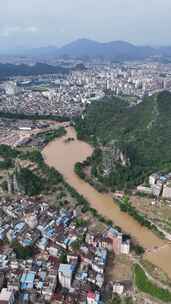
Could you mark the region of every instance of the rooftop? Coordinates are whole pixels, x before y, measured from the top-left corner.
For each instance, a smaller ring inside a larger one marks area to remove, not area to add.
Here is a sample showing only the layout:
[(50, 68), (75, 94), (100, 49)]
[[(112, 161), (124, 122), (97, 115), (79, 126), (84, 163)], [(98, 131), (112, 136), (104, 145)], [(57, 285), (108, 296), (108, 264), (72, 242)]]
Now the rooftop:
[(59, 269), (58, 271), (63, 273), (63, 274), (67, 276), (71, 276), (73, 271), (73, 266), (69, 264), (60, 264)]

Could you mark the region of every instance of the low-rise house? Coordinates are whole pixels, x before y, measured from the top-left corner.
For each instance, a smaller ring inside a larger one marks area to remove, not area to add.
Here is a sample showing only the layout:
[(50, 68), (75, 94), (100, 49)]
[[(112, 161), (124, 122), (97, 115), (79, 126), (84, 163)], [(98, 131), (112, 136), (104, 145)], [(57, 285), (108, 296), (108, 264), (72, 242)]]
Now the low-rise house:
[(13, 291), (18, 292), (20, 289), (20, 273), (19, 271), (11, 272), (11, 270), (8, 276), (7, 285), (8, 290), (15, 290)]
[(161, 195), (163, 188), (163, 183), (159, 180), (155, 183), (157, 184), (152, 185), (152, 192), (154, 196), (159, 197)]
[(46, 301), (50, 301), (54, 293), (56, 287), (57, 281), (57, 272), (50, 272), (46, 278), (46, 282), (45, 282), (42, 290), (42, 294), (44, 295)]
[(114, 282), (113, 289), (113, 293), (115, 293), (121, 296), (123, 294), (124, 290), (124, 285), (121, 284), (116, 282), (115, 284)]
[(104, 248), (107, 249), (110, 253), (113, 249), (113, 240), (112, 242), (111, 238), (106, 237), (102, 237), (99, 241), (99, 246), (102, 248)]
[(13, 304), (15, 302), (14, 293), (11, 289), (10, 292), (7, 288), (3, 288), (1, 291), (0, 296), (0, 304)]
[(27, 271), (29, 272), (24, 272), (22, 275), (22, 276), (20, 280), (20, 286), (21, 290), (31, 290), (33, 289), (35, 277), (36, 273), (32, 271)]
[(7, 269), (8, 261), (7, 255), (1, 254), (0, 257), (0, 269), (1, 271)]
[(141, 193), (147, 194), (148, 195), (152, 195), (153, 193), (152, 188), (151, 187), (147, 187), (142, 185), (138, 185), (140, 186), (137, 186), (137, 191)]
[(171, 184), (169, 181), (168, 183), (164, 185), (163, 190), (162, 197), (165, 199), (171, 199)]
[(96, 275), (96, 286), (97, 286), (101, 289), (104, 283), (104, 275), (99, 273)]
[(156, 184), (157, 179), (159, 179), (160, 175), (158, 173), (154, 173), (150, 175), (149, 178), (149, 183), (151, 187), (155, 184)]
[(32, 214), (26, 214), (25, 219), (25, 221), (30, 228), (32, 229), (36, 228), (37, 224), (38, 226), (38, 222), (37, 215), (35, 214), (30, 213)]
[(48, 239), (44, 237), (42, 237), (36, 244), (36, 245), (40, 250), (44, 251), (46, 248), (48, 244)]
[(59, 247), (55, 244), (50, 245), (52, 246), (47, 247), (47, 250), (50, 256), (55, 257), (57, 257), (59, 254)]
[(4, 284), (5, 275), (4, 272), (0, 272), (0, 290), (1, 290)]
[(87, 296), (87, 304), (99, 304), (100, 302), (100, 294), (98, 292), (88, 291)]
[(130, 240), (128, 239), (124, 241), (123, 241), (121, 245), (121, 253), (124, 254), (128, 255), (130, 252)]

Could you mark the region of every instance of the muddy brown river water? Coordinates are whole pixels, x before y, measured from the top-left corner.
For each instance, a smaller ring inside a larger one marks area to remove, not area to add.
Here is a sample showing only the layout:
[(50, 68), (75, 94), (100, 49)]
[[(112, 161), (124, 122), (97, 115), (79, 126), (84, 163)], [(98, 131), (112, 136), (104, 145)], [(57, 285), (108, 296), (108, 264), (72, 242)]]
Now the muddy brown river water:
[[(135, 237), (142, 246), (147, 249), (148, 253), (144, 257), (167, 273), (171, 279), (171, 245), (166, 241), (162, 240), (149, 230), (141, 226), (133, 219), (129, 215), (122, 213), (118, 207), (114, 202), (110, 194), (103, 194), (98, 192), (90, 185), (79, 178), (74, 172), (74, 166), (76, 162), (82, 161), (92, 154), (93, 148), (87, 143), (77, 140), (74, 128), (68, 126), (67, 131), (67, 135), (50, 143), (44, 148), (43, 153), (46, 163), (50, 166), (52, 166), (58, 170), (64, 177), (66, 181), (88, 200), (92, 207), (96, 209), (102, 215), (112, 220), (115, 224), (119, 226), (126, 232)], [(69, 137), (75, 138), (75, 140), (65, 144), (64, 140)]]

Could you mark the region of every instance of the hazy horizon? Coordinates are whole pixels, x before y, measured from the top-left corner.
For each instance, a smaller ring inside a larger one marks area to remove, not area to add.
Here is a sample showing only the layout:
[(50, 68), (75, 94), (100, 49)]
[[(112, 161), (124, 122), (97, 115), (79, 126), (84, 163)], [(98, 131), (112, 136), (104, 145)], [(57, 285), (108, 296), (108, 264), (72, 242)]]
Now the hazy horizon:
[(31, 0), (27, 1), (19, 0), (6, 0), (6, 3), (1, 3), (0, 19), (0, 41), (1, 49), (28, 48), (47, 46), (55, 46), (60, 47), (74, 40), (83, 38), (94, 40), (101, 42), (106, 42), (118, 40), (126, 41), (138, 45), (161, 46), (171, 45), (170, 37), (171, 21), (170, 16), (171, 4), (171, 0), (141, 0), (140, 2), (136, 0), (110, 0), (106, 1), (102, 0), (63, 0), (62, 3), (58, 0)]

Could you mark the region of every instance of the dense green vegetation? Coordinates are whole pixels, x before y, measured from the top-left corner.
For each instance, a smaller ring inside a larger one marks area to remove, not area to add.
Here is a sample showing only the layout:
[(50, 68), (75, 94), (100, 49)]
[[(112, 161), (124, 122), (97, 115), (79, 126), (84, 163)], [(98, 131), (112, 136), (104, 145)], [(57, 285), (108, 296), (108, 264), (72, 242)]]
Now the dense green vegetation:
[(140, 256), (144, 254), (145, 251), (143, 247), (137, 244), (131, 243), (131, 251), (134, 251), (136, 255)]
[(27, 259), (32, 257), (33, 251), (32, 247), (22, 247), (17, 241), (13, 241), (12, 244), (12, 246), (16, 255), (17, 259)]
[(25, 194), (31, 196), (40, 194), (43, 191), (44, 187), (44, 180), (27, 168), (21, 168), (18, 172), (17, 170), (16, 176), (19, 187), (22, 191)]
[(120, 99), (115, 97), (107, 97), (100, 101), (94, 102), (88, 106), (84, 116), (84, 120), (80, 118), (76, 119), (76, 127), (78, 138), (88, 141), (99, 147), (102, 152), (102, 159), (104, 155), (104, 148), (108, 147), (111, 143), (125, 155), (128, 161), (125, 167), (119, 160), (113, 159), (112, 169), (108, 175), (103, 175), (102, 160), (96, 160), (96, 171), (101, 182), (113, 189), (125, 189), (130, 188), (143, 182), (146, 177), (151, 173), (157, 171), (171, 171), (171, 93), (167, 92), (162, 92), (151, 97), (145, 97), (143, 102), (135, 106), (130, 107), (129, 102)]
[(0, 158), (1, 156), (2, 160), (0, 160), (0, 170), (6, 170), (11, 168), (14, 167), (14, 162), (13, 160), (17, 157), (18, 153), (14, 148), (13, 150), (10, 146), (4, 145), (0, 145)]
[(26, 76), (35, 75), (52, 74), (56, 74), (60, 73), (65, 74), (69, 72), (69, 70), (60, 66), (53, 66), (43, 63), (35, 63), (37, 64), (30, 66), (31, 65), (20, 64), (22, 65), (6, 64), (0, 63), (0, 78), (2, 79), (6, 77), (15, 76)]
[(85, 179), (86, 176), (83, 169), (84, 169), (83, 164), (79, 162), (75, 164), (74, 170), (77, 175), (82, 179)]
[(49, 189), (54, 185), (56, 185), (62, 182), (63, 184), (63, 178), (61, 174), (56, 170), (52, 167), (50, 167), (47, 165), (45, 163), (41, 153), (39, 150), (34, 150), (32, 151), (26, 152), (21, 154), (20, 157), (22, 159), (27, 159), (37, 164), (38, 168), (45, 178), (45, 181), (43, 181), (43, 185), (42, 185), (44, 190), (49, 188)]
[[(101, 183), (96, 179), (92, 178), (97, 176), (96, 172), (96, 168), (92, 162), (90, 157), (89, 159), (83, 162), (79, 162), (75, 164), (74, 169), (75, 173), (82, 179), (89, 183), (91, 185), (99, 192), (108, 192), (108, 189)], [(90, 177), (84, 173), (85, 168), (92, 164), (92, 167), (91, 171), (92, 177)]]
[(158, 287), (148, 279), (142, 268), (137, 264), (136, 264), (134, 269), (135, 277), (135, 283), (138, 289), (143, 292), (148, 294), (155, 298), (156, 298), (164, 302), (170, 303), (171, 301), (171, 294), (168, 290), (164, 289)]
[(5, 159), (4, 161), (0, 161), (0, 170), (6, 170), (13, 167), (13, 163), (11, 159)]
[(21, 159), (25, 159), (29, 160), (38, 164), (42, 164), (44, 161), (43, 162), (43, 157), (40, 151), (36, 149), (34, 149), (34, 150), (26, 152), (21, 153), (20, 157)]
[(114, 298), (110, 300), (106, 303), (109, 304), (122, 304), (122, 301), (119, 295), (116, 294), (112, 297)]
[(16, 158), (18, 154), (18, 153), (14, 148), (13, 150), (10, 146), (6, 145), (2, 145), (4, 144), (0, 145), (0, 156), (4, 158), (5, 159)]
[(65, 264), (67, 264), (67, 254), (65, 253), (63, 253), (61, 254), (59, 259), (60, 263)]
[(37, 120), (52, 120), (62, 122), (69, 121), (69, 118), (64, 116), (52, 115), (48, 115), (30, 114), (30, 115), (22, 113), (18, 113), (4, 112), (0, 112), (0, 116), (1, 118), (16, 119), (20, 119)]

